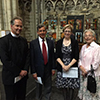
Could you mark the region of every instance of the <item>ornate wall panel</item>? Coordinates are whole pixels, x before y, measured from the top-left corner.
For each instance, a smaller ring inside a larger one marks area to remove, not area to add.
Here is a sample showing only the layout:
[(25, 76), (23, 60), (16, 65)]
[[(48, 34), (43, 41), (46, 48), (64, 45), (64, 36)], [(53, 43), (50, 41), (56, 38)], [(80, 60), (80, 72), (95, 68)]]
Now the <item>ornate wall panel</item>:
[[(67, 16), (72, 15), (84, 15), (84, 27), (82, 28), (86, 29), (86, 21), (89, 20), (90, 20), (90, 28), (92, 28), (93, 30), (94, 25), (93, 27), (94, 20), (95, 18), (99, 19), (95, 22), (98, 23), (100, 23), (100, 15), (98, 14), (100, 11), (100, 0), (44, 0), (44, 4), (45, 8), (44, 11), (45, 16), (43, 20), (47, 20), (48, 24), (48, 32), (53, 31), (51, 32), (55, 32), (57, 36), (56, 35), (56, 39), (59, 39), (60, 37), (60, 33), (62, 32), (62, 28), (66, 22)], [(51, 20), (54, 20), (54, 23), (56, 23), (56, 28), (53, 29), (50, 24), (51, 24)], [(99, 30), (95, 30), (96, 33), (100, 33), (100, 31)], [(97, 38), (99, 35), (100, 34), (97, 34)], [(100, 26), (100, 25), (96, 24), (98, 25), (99, 28)], [(100, 41), (99, 37), (98, 40), (99, 41)], [(42, 20), (41, 22), (43, 22)]]
[[(2, 11), (2, 16), (0, 16), (1, 20), (0, 22), (3, 30), (4, 28), (5, 30), (10, 29), (9, 24), (10, 19), (16, 15), (20, 15), (24, 20), (24, 25), (23, 36), (27, 37), (28, 40), (31, 40), (32, 35), (36, 37), (36, 35), (33, 35), (33, 33), (36, 34), (36, 28), (39, 23), (45, 23), (48, 29), (47, 30), (49, 34), (49, 32), (56, 33), (56, 38), (57, 40), (60, 38), (63, 26), (67, 23), (67, 16), (72, 15), (84, 15), (84, 29), (89, 28), (87, 27), (94, 29), (97, 35), (98, 39), (99, 42), (100, 40), (100, 20), (100, 0), (0, 0), (1, 1), (2, 1), (1, 7)], [(8, 6), (11, 5), (13, 6)], [(17, 3), (18, 1), (18, 5)]]

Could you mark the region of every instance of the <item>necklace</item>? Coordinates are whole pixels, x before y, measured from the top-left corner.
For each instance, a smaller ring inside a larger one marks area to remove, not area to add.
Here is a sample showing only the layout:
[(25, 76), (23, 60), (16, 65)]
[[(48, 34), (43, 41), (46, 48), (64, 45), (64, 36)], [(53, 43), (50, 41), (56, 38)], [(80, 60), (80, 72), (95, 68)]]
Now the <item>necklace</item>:
[(66, 46), (68, 46), (71, 42), (70, 38), (69, 40), (64, 39), (63, 44)]

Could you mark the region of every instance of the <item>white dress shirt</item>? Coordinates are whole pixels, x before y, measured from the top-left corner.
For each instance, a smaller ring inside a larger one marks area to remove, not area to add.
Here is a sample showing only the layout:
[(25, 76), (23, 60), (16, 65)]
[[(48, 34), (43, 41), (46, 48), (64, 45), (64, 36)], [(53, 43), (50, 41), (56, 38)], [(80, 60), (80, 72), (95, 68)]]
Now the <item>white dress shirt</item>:
[[(42, 52), (42, 47), (43, 39), (39, 37), (38, 37), (41, 50)], [(48, 48), (46, 38), (44, 38), (44, 42), (46, 46), (47, 54), (48, 56)]]

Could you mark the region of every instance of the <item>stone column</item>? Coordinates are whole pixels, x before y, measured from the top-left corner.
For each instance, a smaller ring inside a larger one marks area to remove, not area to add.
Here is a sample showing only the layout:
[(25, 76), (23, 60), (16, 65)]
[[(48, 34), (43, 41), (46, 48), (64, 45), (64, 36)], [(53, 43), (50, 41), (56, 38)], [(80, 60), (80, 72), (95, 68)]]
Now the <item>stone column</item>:
[(7, 0), (2, 0), (2, 4), (3, 16), (3, 29), (7, 30), (8, 21), (7, 20), (7, 16), (8, 18), (7, 13)]
[(11, 14), (11, 0), (2, 0), (2, 4), (3, 16), (3, 20), (4, 28), (3, 26), (4, 30), (10, 30), (10, 26)]
[(59, 40), (60, 38), (60, 14), (57, 15), (58, 19), (57, 22), (58, 20), (57, 24), (58, 23), (56, 31), (56, 40)]
[(37, 24), (38, 26), (41, 22), (41, 17), (40, 19), (41, 15), (40, 17), (41, 9), (41, 0), (35, 0), (36, 2), (36, 14)]
[(37, 21), (36, 16), (36, 0), (32, 0), (32, 4), (31, 7), (32, 5), (32, 10), (30, 14), (30, 18), (31, 22), (30, 24), (31, 36), (32, 37), (31, 40), (36, 38), (37, 36), (37, 24), (35, 23), (37, 23), (36, 19)]
[(44, 17), (44, 12), (45, 8), (44, 10), (45, 4), (44, 0), (41, 0), (41, 20), (43, 23)]
[[(12, 10), (11, 9), (11, 0), (6, 0), (7, 6), (7, 16), (6, 16), (8, 24), (7, 22), (7, 30), (10, 30), (10, 23)], [(13, 3), (12, 5), (14, 5)]]
[(12, 17), (13, 17), (17, 16), (18, 12), (18, 0), (13, 0), (11, 1), (12, 5)]
[(0, 0), (0, 30), (2, 30), (2, 0)]

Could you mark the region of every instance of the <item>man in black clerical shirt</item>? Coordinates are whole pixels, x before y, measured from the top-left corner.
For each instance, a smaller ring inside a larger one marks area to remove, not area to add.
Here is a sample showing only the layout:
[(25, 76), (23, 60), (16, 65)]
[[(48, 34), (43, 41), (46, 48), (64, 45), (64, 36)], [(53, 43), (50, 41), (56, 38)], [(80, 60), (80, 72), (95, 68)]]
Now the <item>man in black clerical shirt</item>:
[(25, 100), (26, 88), (26, 84), (28, 76), (29, 59), (28, 47), (27, 40), (20, 36), (20, 34), (22, 30), (23, 23), (22, 22), (22, 18), (21, 18), (17, 16), (18, 17), (13, 18), (11, 21), (11, 32), (7, 35), (1, 38), (0, 39), (0, 57), (3, 64), (2, 74), (2, 78), (4, 86), (6, 96), (6, 100)]

